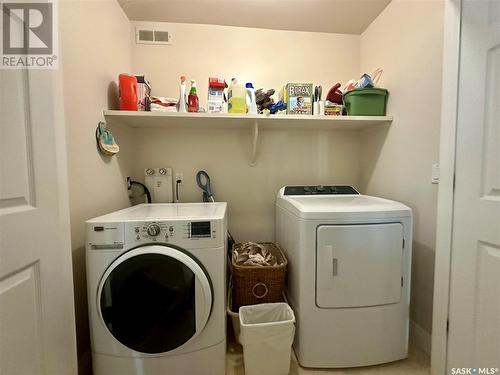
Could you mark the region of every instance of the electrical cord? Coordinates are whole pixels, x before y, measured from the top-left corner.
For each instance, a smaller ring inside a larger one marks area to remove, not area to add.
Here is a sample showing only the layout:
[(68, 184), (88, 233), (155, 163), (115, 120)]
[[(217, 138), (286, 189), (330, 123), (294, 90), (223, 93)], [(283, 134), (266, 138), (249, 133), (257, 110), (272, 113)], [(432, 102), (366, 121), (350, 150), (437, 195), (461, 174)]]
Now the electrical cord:
[(138, 185), (142, 187), (147, 198), (147, 203), (152, 203), (152, 201), (151, 194), (149, 190), (143, 183), (129, 179), (129, 185), (128, 189), (130, 190), (132, 185)]

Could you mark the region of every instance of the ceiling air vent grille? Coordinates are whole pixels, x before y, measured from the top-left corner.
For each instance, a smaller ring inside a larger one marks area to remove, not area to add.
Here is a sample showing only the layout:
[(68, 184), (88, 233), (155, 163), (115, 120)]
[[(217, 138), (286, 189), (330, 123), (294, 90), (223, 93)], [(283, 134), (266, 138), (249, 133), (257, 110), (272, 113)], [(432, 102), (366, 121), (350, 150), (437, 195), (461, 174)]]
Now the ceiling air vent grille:
[(164, 30), (149, 30), (141, 28), (136, 28), (136, 43), (141, 44), (171, 44), (171, 36), (169, 32)]

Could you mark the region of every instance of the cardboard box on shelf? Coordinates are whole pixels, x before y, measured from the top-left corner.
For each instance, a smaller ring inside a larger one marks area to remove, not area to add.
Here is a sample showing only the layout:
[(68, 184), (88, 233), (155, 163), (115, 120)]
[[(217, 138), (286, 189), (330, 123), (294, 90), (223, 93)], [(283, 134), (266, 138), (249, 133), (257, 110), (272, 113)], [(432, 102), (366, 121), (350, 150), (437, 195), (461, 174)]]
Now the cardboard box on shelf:
[(301, 114), (312, 115), (313, 111), (313, 83), (288, 83), (285, 88), (284, 93), (284, 100), (287, 106), (286, 114)]

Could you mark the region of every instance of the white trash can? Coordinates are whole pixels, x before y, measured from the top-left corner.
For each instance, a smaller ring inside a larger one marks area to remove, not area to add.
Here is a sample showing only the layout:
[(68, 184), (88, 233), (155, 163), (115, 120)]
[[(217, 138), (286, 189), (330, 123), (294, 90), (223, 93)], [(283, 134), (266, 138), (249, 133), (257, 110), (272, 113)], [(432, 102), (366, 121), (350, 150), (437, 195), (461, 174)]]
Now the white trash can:
[(242, 306), (239, 310), (239, 317), (241, 330), (239, 339), (243, 346), (245, 375), (282, 375), (289, 374), (290, 368), (291, 351), (295, 330), (295, 317), (293, 311), (287, 303), (266, 303), (256, 305)]

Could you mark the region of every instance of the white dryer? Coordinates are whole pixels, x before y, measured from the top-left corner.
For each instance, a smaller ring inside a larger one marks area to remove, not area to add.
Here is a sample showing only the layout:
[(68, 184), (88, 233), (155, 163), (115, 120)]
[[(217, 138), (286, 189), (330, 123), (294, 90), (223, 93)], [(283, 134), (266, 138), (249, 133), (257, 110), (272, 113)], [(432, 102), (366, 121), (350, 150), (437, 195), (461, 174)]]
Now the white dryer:
[(400, 203), (380, 198), (361, 195), (350, 186), (286, 186), (279, 191), (276, 204), (276, 239), (287, 254), (289, 265), (287, 297), (296, 314), (297, 326), (294, 347), (299, 363), (306, 367), (329, 368), (366, 366), (399, 360), (407, 357), (408, 345), (411, 252), (412, 240), (412, 216), (411, 209)]
[(195, 203), (191, 204), (141, 204), (87, 221), (87, 242), (86, 246), (88, 297), (94, 375), (165, 375), (201, 374), (220, 375), (225, 374), (226, 334), (225, 295), (226, 253), (226, 203)]

